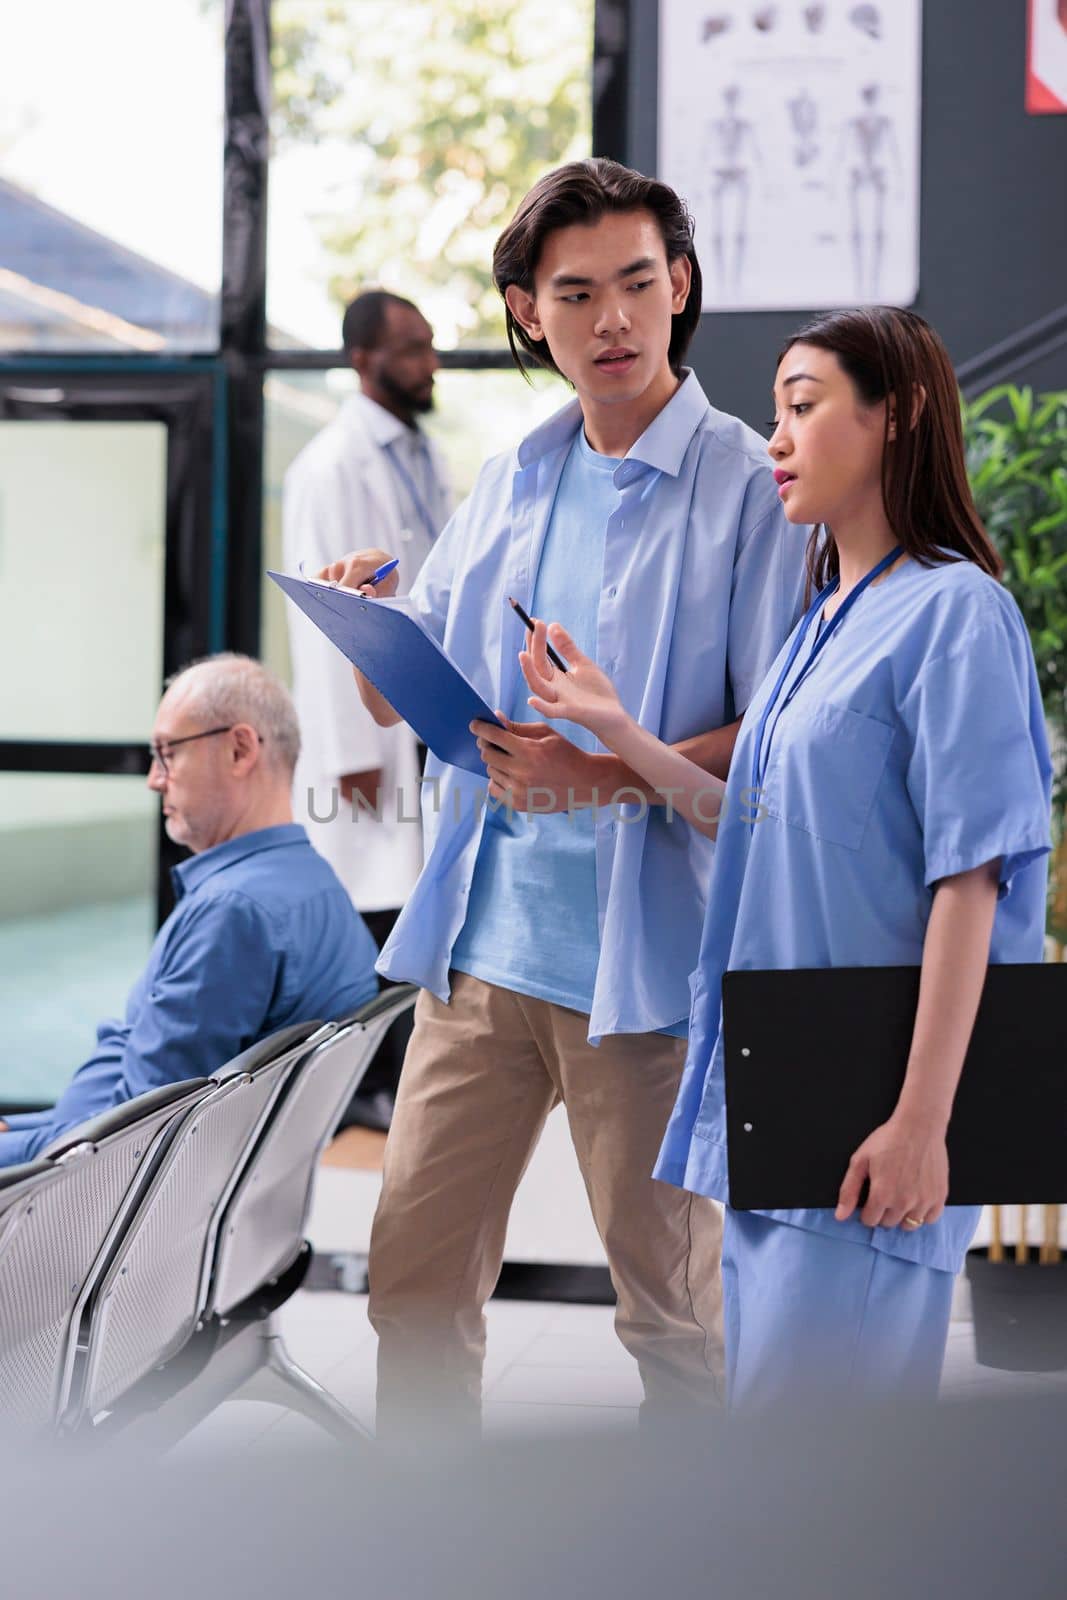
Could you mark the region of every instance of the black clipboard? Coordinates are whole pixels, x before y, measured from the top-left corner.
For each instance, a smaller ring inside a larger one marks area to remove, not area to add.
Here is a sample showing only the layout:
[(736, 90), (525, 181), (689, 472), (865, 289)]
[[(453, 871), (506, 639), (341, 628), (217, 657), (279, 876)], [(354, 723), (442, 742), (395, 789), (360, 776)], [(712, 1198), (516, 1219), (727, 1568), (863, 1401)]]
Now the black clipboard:
[[(722, 983), (730, 1204), (741, 1211), (834, 1206), (852, 1152), (894, 1109), (903, 1081), (918, 999), (920, 969), (914, 966), (727, 972)], [(950, 1204), (1054, 1203), (1067, 1201), (1067, 964), (1008, 964), (990, 966), (949, 1126)]]

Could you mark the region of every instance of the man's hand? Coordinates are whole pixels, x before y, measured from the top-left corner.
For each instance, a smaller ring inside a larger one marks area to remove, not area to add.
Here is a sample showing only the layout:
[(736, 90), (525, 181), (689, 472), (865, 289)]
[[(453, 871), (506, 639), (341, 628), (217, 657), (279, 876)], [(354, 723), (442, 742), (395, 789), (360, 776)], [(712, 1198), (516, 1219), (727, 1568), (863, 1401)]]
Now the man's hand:
[(863, 1182), (869, 1182), (868, 1197), (859, 1218), (867, 1226), (893, 1228), (903, 1224), (909, 1231), (941, 1218), (948, 1191), (949, 1173), (944, 1124), (937, 1124), (931, 1119), (911, 1118), (897, 1111), (855, 1150), (839, 1194), (836, 1220), (847, 1220), (859, 1203)]
[[(514, 810), (542, 813), (567, 811), (569, 805), (589, 804), (599, 770), (596, 756), (583, 751), (542, 722), (521, 723), (507, 719), (498, 711), (503, 728), (481, 721), (470, 723), (489, 777), (489, 793), (492, 800), (509, 803)], [(611, 795), (605, 792), (598, 796), (602, 804), (610, 803)]]
[(11, 1131), (5, 1121), (0, 1120), (0, 1132)]
[(368, 581), (374, 572), (393, 558), (388, 552), (380, 549), (365, 549), (350, 553), (320, 570), (315, 576), (321, 581), (334, 583), (354, 589), (370, 598), (388, 598), (396, 595), (399, 581), (397, 569), (382, 579), (379, 584), (371, 586)]
[[(393, 558), (379, 547), (352, 552), (323, 568), (315, 574), (317, 580), (351, 588), (369, 598), (388, 598), (396, 595), (399, 583), (397, 567), (376, 585), (369, 585), (368, 578)], [(354, 665), (352, 670), (362, 700), (375, 722), (382, 727), (393, 726), (401, 720), (400, 716)], [(341, 791), (347, 803), (351, 801), (352, 791), (345, 791), (346, 775), (341, 784)]]
[(357, 792), (373, 811), (377, 811), (380, 799), (380, 791), (383, 775), (382, 769), (370, 769), (342, 775), (339, 780), (340, 793), (346, 804), (351, 805)]

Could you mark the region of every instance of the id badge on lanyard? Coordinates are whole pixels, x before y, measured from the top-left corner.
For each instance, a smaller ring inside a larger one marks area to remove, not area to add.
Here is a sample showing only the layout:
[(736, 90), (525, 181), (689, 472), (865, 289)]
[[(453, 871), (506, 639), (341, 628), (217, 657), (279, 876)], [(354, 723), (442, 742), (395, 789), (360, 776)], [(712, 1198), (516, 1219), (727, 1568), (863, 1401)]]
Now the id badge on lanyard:
[[(838, 609), (814, 640), (807, 660), (779, 708), (777, 703), (812, 625), (827, 601), (838, 590), (840, 580), (837, 576), (818, 595), (803, 618), (790, 651), (760, 718), (754, 743), (750, 793), (759, 796), (767, 765), (763, 757), (765, 738), (768, 753), (779, 719), (813, 668), (822, 650), (865, 589), (895, 562), (903, 554), (903, 546), (897, 546), (878, 562), (851, 591)], [(748, 825), (754, 829), (754, 822)]]

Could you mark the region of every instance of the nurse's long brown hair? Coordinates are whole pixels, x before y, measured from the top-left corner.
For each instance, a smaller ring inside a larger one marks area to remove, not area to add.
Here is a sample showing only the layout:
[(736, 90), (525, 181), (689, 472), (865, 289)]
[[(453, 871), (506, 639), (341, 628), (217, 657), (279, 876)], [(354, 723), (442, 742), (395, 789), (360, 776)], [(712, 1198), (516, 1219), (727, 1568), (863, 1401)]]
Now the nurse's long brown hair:
[[(1004, 567), (979, 518), (967, 478), (958, 386), (949, 356), (939, 336), (921, 317), (907, 310), (878, 306), (829, 313), (815, 317), (788, 340), (778, 361), (798, 342), (834, 353), (864, 403), (873, 405), (895, 396), (897, 413), (896, 438), (889, 439), (889, 408), (887, 404), (882, 463), (882, 491), (885, 510), (892, 531), (909, 556), (924, 566), (944, 561), (943, 550), (954, 551), (998, 579)], [(839, 557), (831, 529), (815, 528), (807, 549), (808, 579), (817, 591), (839, 572)], [(921, 390), (926, 395), (912, 426), (913, 399)]]

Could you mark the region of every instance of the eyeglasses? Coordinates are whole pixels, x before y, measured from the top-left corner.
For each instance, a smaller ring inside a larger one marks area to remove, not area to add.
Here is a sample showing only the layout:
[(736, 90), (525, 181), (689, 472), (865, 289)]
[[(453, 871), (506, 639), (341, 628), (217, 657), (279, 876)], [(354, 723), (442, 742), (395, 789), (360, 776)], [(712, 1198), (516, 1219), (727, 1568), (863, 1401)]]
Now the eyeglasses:
[(158, 764), (164, 775), (169, 777), (170, 771), (168, 763), (170, 759), (170, 753), (179, 746), (202, 739), (219, 735), (231, 731), (235, 724), (217, 727), (197, 734), (168, 740), (163, 743), (153, 743), (148, 746), (150, 765)]

